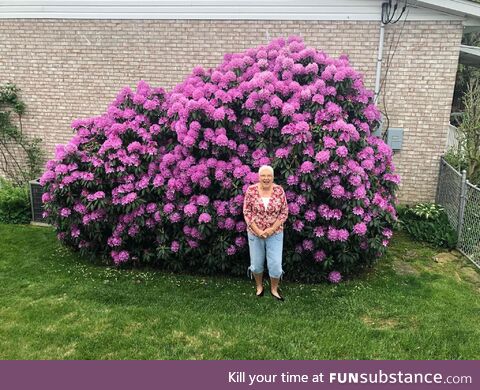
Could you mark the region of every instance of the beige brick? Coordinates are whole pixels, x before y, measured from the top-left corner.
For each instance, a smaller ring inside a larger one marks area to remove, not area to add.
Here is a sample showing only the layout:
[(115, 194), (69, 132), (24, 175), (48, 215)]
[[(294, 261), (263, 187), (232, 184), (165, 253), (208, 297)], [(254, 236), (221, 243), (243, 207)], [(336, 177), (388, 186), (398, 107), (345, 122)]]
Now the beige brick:
[[(374, 85), (379, 28), (377, 22), (341, 21), (229, 21), (207, 20), (22, 20), (2, 19), (0, 23), (0, 82), (12, 81), (19, 86), (28, 109), (23, 121), (25, 132), (42, 138), (48, 155), (52, 157), (55, 144), (68, 142), (72, 135), (70, 124), (73, 119), (101, 114), (124, 85), (134, 86), (142, 78), (152, 85), (170, 89), (184, 78), (195, 66), (214, 67), (222, 61), (224, 53), (237, 52), (281, 36), (298, 35), (303, 37), (307, 45), (321, 49), (333, 57), (347, 52), (353, 66), (363, 74), (367, 87), (373, 89)], [(388, 57), (393, 55), (384, 92), (386, 107), (382, 104), (381, 108), (388, 113), (391, 126), (405, 128), (404, 149), (395, 155), (394, 160), (403, 181), (398, 199), (403, 202), (434, 200), (438, 169), (438, 159), (444, 149), (462, 30), (461, 22), (408, 22), (386, 27), (384, 75)]]

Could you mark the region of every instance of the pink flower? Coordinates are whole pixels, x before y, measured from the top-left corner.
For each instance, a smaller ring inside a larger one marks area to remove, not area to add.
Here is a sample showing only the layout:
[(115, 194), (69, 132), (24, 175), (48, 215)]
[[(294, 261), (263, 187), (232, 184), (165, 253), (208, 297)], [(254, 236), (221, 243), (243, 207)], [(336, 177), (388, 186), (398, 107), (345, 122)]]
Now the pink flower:
[(362, 183), (362, 182), (361, 178), (357, 175), (351, 175), (348, 180), (351, 185), (357, 187)]
[(312, 251), (314, 248), (314, 244), (312, 240), (304, 240), (302, 244), (303, 247), (305, 251)]
[(197, 212), (197, 207), (193, 204), (187, 204), (184, 208), (183, 210), (186, 215), (190, 217), (194, 216)]
[(146, 99), (147, 98), (143, 95), (139, 94), (135, 94), (132, 99), (134, 104), (138, 104), (139, 105), (144, 103)]
[(227, 255), (231, 256), (235, 254), (237, 250), (235, 246), (236, 245), (230, 245), (226, 250)]
[(130, 257), (129, 252), (125, 250), (121, 250), (114, 258), (114, 261), (117, 265), (124, 262), (128, 261), (128, 260)]
[(229, 141), (226, 135), (222, 134), (218, 136), (217, 136), (215, 140), (215, 143), (220, 146), (227, 146)]
[(324, 147), (329, 149), (331, 148), (335, 148), (335, 147), (337, 144), (334, 138), (328, 136), (324, 136), (323, 139)]
[(71, 232), (71, 236), (74, 238), (78, 238), (80, 235), (80, 229), (78, 227), (74, 226), (73, 225)]
[(220, 121), (224, 119), (225, 117), (225, 111), (223, 107), (219, 107), (221, 108), (216, 109), (213, 114), (213, 119), (217, 121)]
[(198, 223), (209, 223), (211, 220), (211, 218), (210, 214), (206, 213), (201, 213), (198, 219)]
[(284, 103), (281, 111), (283, 116), (288, 116), (292, 115), (295, 111), (295, 110), (294, 106), (288, 103)]
[(326, 257), (326, 255), (324, 251), (323, 250), (319, 250), (314, 253), (314, 258), (316, 262), (322, 262)]
[(300, 211), (300, 206), (296, 203), (288, 203), (289, 213), (293, 215), (298, 215)]
[(195, 249), (193, 248), (198, 248), (199, 244), (198, 241), (190, 239), (188, 239), (186, 240), (189, 247)]
[(293, 223), (293, 229), (299, 232), (303, 230), (304, 224), (299, 220), (298, 220)]
[(337, 284), (342, 280), (342, 276), (341, 276), (340, 272), (336, 271), (331, 271), (328, 276), (328, 280), (332, 283)]
[(324, 96), (319, 94), (315, 94), (314, 96), (313, 94), (312, 101), (321, 105), (325, 104), (324, 103)]
[(245, 222), (241, 221), (237, 223), (236, 222), (235, 230), (240, 233), (241, 232), (243, 232), (247, 230), (247, 226)]
[(385, 228), (384, 228), (382, 232), (382, 233), (386, 238), (390, 239), (392, 237), (393, 233), (391, 229)]
[(364, 214), (364, 209), (362, 207), (358, 207), (358, 206), (353, 208), (353, 214), (360, 216), (363, 216)]
[(98, 191), (93, 194), (91, 194), (87, 195), (87, 200), (90, 201), (94, 201), (96, 200), (105, 198), (105, 193), (102, 191)]
[(257, 122), (254, 126), (254, 129), (255, 133), (260, 134), (261, 134), (265, 131), (265, 127), (264, 126), (261, 122)]
[(179, 251), (180, 247), (180, 243), (177, 241), (173, 241), (170, 248), (172, 252), (177, 253)]
[(347, 230), (345, 229), (339, 229), (337, 232), (337, 234), (338, 240), (344, 242), (348, 240), (349, 234)]
[(152, 213), (154, 213), (157, 209), (157, 207), (155, 203), (149, 203), (146, 207), (146, 211), (151, 214)]
[(60, 211), (60, 216), (64, 218), (68, 217), (71, 213), (71, 210), (68, 208), (62, 208)]
[(365, 197), (366, 195), (366, 191), (365, 186), (359, 186), (354, 192), (354, 197), (357, 199), (361, 199)]
[(361, 162), (361, 166), (365, 169), (368, 170), (372, 170), (374, 166), (374, 161), (371, 159), (366, 159)]
[(353, 232), (354, 233), (357, 235), (362, 236), (367, 232), (367, 227), (365, 223), (361, 222), (354, 225)]
[(108, 242), (107, 242), (109, 246), (113, 247), (117, 247), (121, 245), (122, 243), (122, 239), (120, 237), (112, 236), (113, 237), (109, 237)]
[(234, 230), (236, 226), (235, 221), (231, 218), (227, 218), (225, 221), (225, 229), (230, 230)]
[(323, 150), (319, 152), (315, 155), (316, 162), (317, 161), (321, 164), (323, 164), (329, 161), (330, 157), (330, 151), (328, 150)]
[(246, 244), (247, 243), (245, 237), (241, 236), (240, 236), (235, 239), (235, 245), (239, 247), (240, 248), (244, 247)]
[(200, 206), (207, 206), (209, 204), (209, 200), (208, 196), (204, 195), (200, 195), (197, 199), (196, 203)]
[(172, 213), (169, 217), (169, 219), (172, 223), (176, 223), (180, 221), (181, 219), (181, 215), (177, 212)]
[(325, 235), (325, 231), (323, 227), (317, 227), (314, 229), (314, 233), (316, 237), (323, 237)]
[(294, 175), (291, 175), (287, 177), (287, 184), (291, 186), (294, 185), (298, 184), (299, 179), (298, 176)]
[(126, 205), (131, 203), (135, 201), (137, 198), (137, 194), (133, 192), (129, 193), (125, 196), (122, 198), (121, 203), (122, 205)]
[(96, 200), (105, 198), (105, 193), (102, 191), (97, 191), (97, 193), (96, 191), (94, 195)]
[(343, 187), (341, 185), (337, 185), (333, 187), (331, 193), (333, 198), (341, 198), (345, 195), (345, 191)]
[(147, 110), (153, 110), (158, 106), (158, 102), (157, 102), (153, 100), (147, 100), (143, 105), (143, 107)]
[(316, 215), (315, 211), (311, 210), (309, 210), (305, 212), (305, 219), (310, 222), (312, 222), (316, 219)]
[(51, 195), (49, 194), (51, 193), (46, 192), (42, 194), (42, 203), (46, 203), (51, 201), (52, 199)]
[(132, 237), (136, 236), (138, 234), (139, 230), (139, 226), (135, 224), (128, 229), (128, 235)]
[(380, 118), (380, 113), (376, 107), (372, 104), (373, 105), (370, 105), (365, 108), (363, 113), (367, 119), (367, 120), (372, 121), (381, 119)]
[(40, 179), (40, 183), (42, 186), (55, 179), (55, 173), (51, 171), (45, 171), (45, 172)]
[(394, 182), (392, 183), (398, 184), (400, 183), (400, 179), (399, 175), (390, 174), (386, 174), (383, 176), (384, 180)]
[(276, 150), (275, 155), (278, 158), (284, 158), (288, 157), (289, 153), (290, 153), (290, 149), (288, 148), (280, 148)]
[(309, 161), (306, 161), (302, 163), (300, 167), (299, 172), (303, 174), (312, 172), (314, 169), (314, 165), (313, 163)]
[(163, 212), (167, 214), (169, 214), (173, 212), (175, 208), (174, 204), (168, 203), (163, 206)]
[(74, 211), (75, 211), (80, 214), (85, 214), (87, 211), (87, 207), (80, 203), (78, 203), (73, 206)]
[(346, 157), (348, 154), (348, 150), (345, 146), (341, 146), (337, 148), (336, 151), (337, 156), (342, 157)]
[(349, 235), (348, 231), (345, 229), (338, 229), (331, 227), (330, 227), (327, 234), (327, 238), (331, 241), (339, 241), (344, 242), (348, 239)]

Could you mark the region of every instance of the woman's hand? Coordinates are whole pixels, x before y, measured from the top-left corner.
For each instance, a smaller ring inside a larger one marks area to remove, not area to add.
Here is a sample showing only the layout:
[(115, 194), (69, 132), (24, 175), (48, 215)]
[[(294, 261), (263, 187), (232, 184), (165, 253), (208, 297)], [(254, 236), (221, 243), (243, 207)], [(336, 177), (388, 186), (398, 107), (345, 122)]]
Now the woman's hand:
[(257, 236), (264, 239), (269, 237), (269, 236), (273, 235), (274, 231), (275, 230), (271, 227), (264, 230), (258, 229), (256, 229), (255, 234), (256, 232)]
[(273, 235), (274, 231), (275, 230), (271, 227), (269, 228), (268, 228), (264, 231), (265, 235), (265, 239), (266, 238), (270, 236)]
[(258, 235), (260, 238), (264, 239), (268, 237), (266, 231), (267, 230), (259, 230)]
[(261, 238), (265, 238), (265, 233), (266, 235), (265, 231), (257, 227), (256, 226), (253, 230), (254, 234), (259, 237)]

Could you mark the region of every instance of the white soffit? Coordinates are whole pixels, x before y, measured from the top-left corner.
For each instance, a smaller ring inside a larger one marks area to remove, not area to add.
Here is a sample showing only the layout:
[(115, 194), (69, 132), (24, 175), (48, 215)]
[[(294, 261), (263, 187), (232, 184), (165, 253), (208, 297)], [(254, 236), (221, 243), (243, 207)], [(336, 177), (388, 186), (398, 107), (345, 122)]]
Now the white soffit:
[(462, 0), (428, 0), (424, 1), (418, 0), (409, 0), (409, 3), (415, 4), (429, 8), (435, 10), (440, 10), (451, 13), (460, 15), (464, 15), (472, 17), (480, 18), (480, 4), (472, 1)]
[[(366, 20), (379, 21), (382, 1), (378, 0), (256, 0), (168, 0), (164, 1), (152, 0), (0, 0), (0, 18), (22, 18), (97, 19), (191, 19), (212, 20), (216, 19), (231, 20)], [(452, 13), (445, 12), (445, 7), (429, 4), (434, 2), (409, 1), (415, 6), (410, 7), (408, 14), (408, 20), (465, 20), (465, 14), (456, 10)], [(450, 0), (442, 3), (456, 3), (456, 1)]]
[(464, 26), (466, 26), (466, 32), (477, 31), (480, 26), (480, 4), (472, 1), (462, 0), (429, 0), (425, 1), (409, 0), (408, 2), (414, 6), (421, 6), (422, 8), (430, 10), (434, 12), (443, 12), (452, 15), (456, 15), (464, 18)]
[(480, 67), (480, 47), (469, 46), (465, 45), (460, 45), (460, 51), (459, 62), (462, 64), (471, 66)]

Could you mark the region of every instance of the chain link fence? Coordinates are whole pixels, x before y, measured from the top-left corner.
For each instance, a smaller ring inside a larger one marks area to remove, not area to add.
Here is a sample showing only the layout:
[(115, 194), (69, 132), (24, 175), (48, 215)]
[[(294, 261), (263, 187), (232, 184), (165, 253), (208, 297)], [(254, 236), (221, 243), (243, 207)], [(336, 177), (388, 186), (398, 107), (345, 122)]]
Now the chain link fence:
[(480, 189), (467, 181), (465, 170), (461, 174), (457, 171), (442, 158), (441, 158), (438, 184), (436, 198), (436, 203), (444, 207), (452, 226), (456, 231), (458, 235), (458, 240), (457, 249), (470, 259), (480, 269)]

